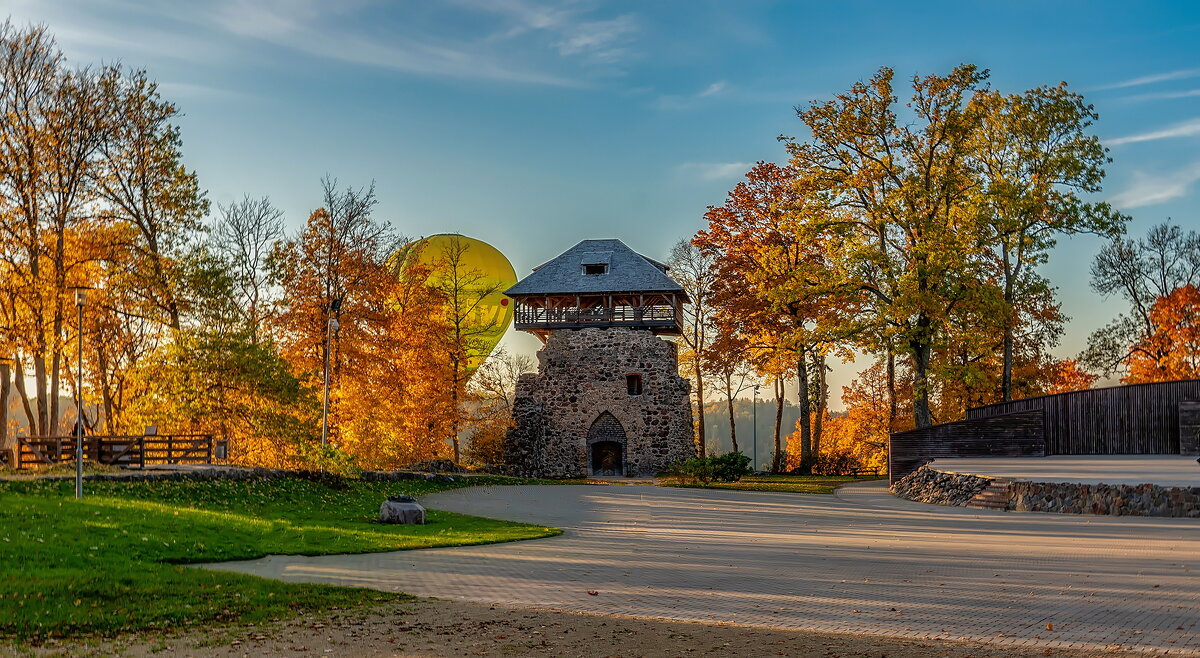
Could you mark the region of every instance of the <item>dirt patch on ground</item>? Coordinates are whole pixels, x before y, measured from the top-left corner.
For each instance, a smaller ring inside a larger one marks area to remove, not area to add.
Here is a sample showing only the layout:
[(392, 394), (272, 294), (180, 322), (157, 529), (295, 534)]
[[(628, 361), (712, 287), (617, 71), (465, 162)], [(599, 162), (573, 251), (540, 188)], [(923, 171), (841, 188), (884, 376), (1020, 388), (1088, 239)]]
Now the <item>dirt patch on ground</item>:
[(425, 599), (389, 604), (367, 611), (326, 613), (255, 626), (225, 627), (172, 635), (138, 635), (89, 644), (67, 643), (19, 651), (36, 655), (192, 656), (575, 656), (680, 656), (703, 655), (910, 658), (934, 656), (969, 658), (1096, 655), (1060, 649), (1034, 649), (965, 643), (781, 630), (584, 614)]

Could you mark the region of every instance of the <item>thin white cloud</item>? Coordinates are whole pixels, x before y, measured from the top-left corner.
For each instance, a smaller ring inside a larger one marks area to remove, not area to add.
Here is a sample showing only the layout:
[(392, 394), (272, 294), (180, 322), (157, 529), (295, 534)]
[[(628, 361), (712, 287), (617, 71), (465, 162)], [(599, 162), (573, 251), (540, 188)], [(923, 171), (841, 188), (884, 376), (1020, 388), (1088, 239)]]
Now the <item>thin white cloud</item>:
[(609, 20), (585, 22), (574, 25), (565, 30), (566, 37), (554, 45), (563, 56), (581, 55), (601, 61), (608, 62), (623, 58), (627, 53), (626, 44), (630, 35), (637, 29), (631, 15), (625, 15)]
[(754, 164), (747, 162), (711, 163), (691, 162), (682, 164), (677, 167), (678, 173), (686, 177), (709, 182), (739, 177), (749, 171)]
[(1200, 76), (1200, 68), (1179, 70), (1171, 72), (1147, 75), (1111, 84), (1092, 88), (1097, 91), (1104, 90), (1118, 89), (1152, 84), (1163, 82), (1190, 78)]
[(1166, 100), (1195, 97), (1200, 96), (1200, 89), (1187, 90), (1171, 92), (1163, 92), (1140, 94), (1130, 96), (1119, 99), (1128, 102), (1141, 102), (1159, 100)]
[(626, 59), (633, 54), (632, 45), (633, 35), (640, 30), (634, 14), (624, 14), (614, 18), (597, 20), (586, 15), (587, 5), (573, 1), (542, 3), (519, 0), (447, 0), (452, 4), (477, 12), (484, 12), (499, 16), (507, 25), (486, 38), (487, 42), (507, 41), (538, 32), (547, 33), (552, 48), (562, 57), (568, 57), (591, 63), (610, 64)]
[(655, 109), (671, 111), (692, 109), (700, 104), (701, 99), (710, 98), (722, 94), (727, 86), (726, 81), (722, 80), (710, 84), (702, 90), (694, 94), (684, 95), (665, 94), (657, 97), (650, 105)]
[(360, 32), (337, 27), (316, 3), (310, 1), (293, 6), (289, 3), (231, 0), (214, 16), (218, 24), (228, 32), (317, 57), (413, 73), (438, 76), (572, 87), (581, 86), (579, 81), (549, 73), (508, 64), (484, 51), (477, 51), (451, 40), (397, 34), (382, 38), (371, 37)]
[(1127, 210), (1161, 203), (1187, 195), (1193, 184), (1200, 180), (1200, 161), (1178, 171), (1165, 175), (1152, 175), (1137, 173), (1133, 184), (1127, 189), (1111, 198), (1110, 202), (1117, 208)]
[(1168, 139), (1184, 138), (1200, 135), (1200, 117), (1163, 129), (1104, 141), (1110, 146)]
[(311, 57), (435, 77), (585, 88), (594, 77), (617, 72), (618, 64), (633, 56), (638, 23), (634, 14), (604, 15), (604, 6), (570, 0), (448, 0), (405, 12), (406, 20), (391, 20), (388, 4), (369, 0), (202, 0), (187, 3), (170, 0), (60, 0), (56, 4), (35, 0), (15, 0), (14, 21), (46, 21), (75, 57), (88, 60), (128, 57), (145, 62), (147, 55), (192, 61), (253, 60), (262, 56), (251, 48), (261, 43)]
[(181, 99), (224, 100), (250, 98), (247, 94), (227, 88), (214, 87), (206, 85), (182, 82), (164, 82), (158, 84), (158, 89), (162, 96), (169, 100)]
[(698, 98), (703, 98), (716, 95), (722, 92), (727, 85), (726, 81), (722, 80), (711, 84), (697, 95)]

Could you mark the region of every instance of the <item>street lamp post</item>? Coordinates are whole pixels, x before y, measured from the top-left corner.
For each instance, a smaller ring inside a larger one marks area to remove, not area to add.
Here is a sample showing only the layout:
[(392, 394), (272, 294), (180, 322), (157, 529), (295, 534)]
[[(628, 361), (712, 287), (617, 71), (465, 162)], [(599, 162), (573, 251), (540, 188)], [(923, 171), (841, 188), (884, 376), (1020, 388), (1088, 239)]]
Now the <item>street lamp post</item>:
[(752, 406), (752, 433), (754, 462), (753, 469), (756, 473), (758, 464), (757, 459), (757, 398), (760, 388), (759, 384), (753, 385)]
[(75, 497), (80, 500), (83, 495), (83, 444), (84, 424), (82, 360), (83, 354), (83, 311), (86, 301), (86, 289), (81, 287), (75, 289), (75, 303), (77, 307), (77, 372), (76, 387), (77, 391), (76, 408), (77, 418), (75, 430), (76, 437), (76, 468)]
[(337, 319), (333, 316), (340, 312), (342, 300), (339, 296), (333, 299), (330, 304), (327, 326), (327, 337), (324, 364), (324, 385), (321, 444), (324, 448), (328, 443), (328, 416), (329, 412), (330, 368), (332, 337), (334, 332), (339, 327)]

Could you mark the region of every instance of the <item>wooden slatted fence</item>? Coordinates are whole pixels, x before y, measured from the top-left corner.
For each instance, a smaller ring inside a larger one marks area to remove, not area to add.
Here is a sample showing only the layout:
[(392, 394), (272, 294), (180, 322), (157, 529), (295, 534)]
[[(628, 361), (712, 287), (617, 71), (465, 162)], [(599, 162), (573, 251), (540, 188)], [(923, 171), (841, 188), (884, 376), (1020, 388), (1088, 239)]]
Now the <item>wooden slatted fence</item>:
[(1041, 410), (1017, 412), (943, 424), (891, 434), (889, 442), (889, 480), (893, 483), (915, 470), (928, 461), (941, 457), (969, 457), (992, 456), (1015, 457), (1040, 457), (1046, 454)]
[(889, 444), (890, 476), (892, 483), (935, 457), (1157, 454), (1200, 454), (1200, 379), (1101, 388), (1028, 398), (968, 409), (964, 420), (911, 431), (892, 434)]
[(1182, 402), (1200, 401), (1200, 379), (1140, 384), (1086, 390), (1029, 398), (974, 408), (965, 412), (968, 420), (1037, 409), (1042, 410), (1047, 450), (1049, 455), (1126, 454), (1181, 454), (1179, 409)]
[[(84, 458), (106, 464), (133, 467), (161, 464), (209, 464), (213, 463), (214, 441), (212, 435), (194, 434), (176, 435), (117, 435), (84, 437)], [(73, 461), (75, 457), (75, 436), (35, 436), (18, 438), (16, 465), (18, 469), (44, 466)]]

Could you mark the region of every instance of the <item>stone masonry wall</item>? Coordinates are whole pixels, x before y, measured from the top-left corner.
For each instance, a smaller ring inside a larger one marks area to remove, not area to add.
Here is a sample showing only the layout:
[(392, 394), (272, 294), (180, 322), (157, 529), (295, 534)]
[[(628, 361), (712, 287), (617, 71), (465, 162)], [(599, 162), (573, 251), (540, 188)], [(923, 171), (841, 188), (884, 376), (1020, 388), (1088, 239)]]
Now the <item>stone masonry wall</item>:
[(1009, 484), (1010, 497), (1008, 510), (1069, 513), (1200, 518), (1200, 487), (1166, 487), (1150, 484), (1124, 485), (1026, 482), (1022, 481)]
[[(1135, 485), (1114, 485), (1015, 481), (1008, 484), (1008, 510), (1087, 514), (1200, 518), (1200, 487), (1166, 487), (1149, 484)], [(942, 472), (926, 465), (893, 484), (890, 492), (899, 497), (920, 502), (957, 506), (964, 506), (989, 483), (988, 479), (972, 475)]]
[[(577, 477), (591, 475), (588, 437), (590, 428), (605, 411), (613, 415), (624, 430), (623, 469), (626, 476), (653, 476), (673, 463), (694, 456), (692, 415), (688, 381), (678, 375), (676, 346), (646, 330), (624, 328), (556, 330), (538, 353), (539, 373), (523, 375), (518, 382), (514, 410), (514, 427), (505, 439), (505, 460), (519, 474), (540, 477)], [(640, 395), (628, 395), (626, 375), (641, 374), (643, 391)]]

